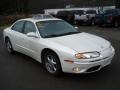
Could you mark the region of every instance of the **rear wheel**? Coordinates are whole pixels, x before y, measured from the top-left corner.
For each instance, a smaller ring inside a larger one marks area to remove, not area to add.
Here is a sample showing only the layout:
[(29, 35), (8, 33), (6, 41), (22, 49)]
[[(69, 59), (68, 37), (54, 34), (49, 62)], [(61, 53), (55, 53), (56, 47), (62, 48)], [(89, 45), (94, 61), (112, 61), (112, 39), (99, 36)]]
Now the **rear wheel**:
[(60, 61), (58, 57), (55, 53), (51, 51), (47, 51), (44, 55), (43, 57), (44, 63), (44, 65), (46, 69), (50, 74), (55, 75), (59, 75), (61, 72), (61, 65)]
[(13, 53), (13, 48), (10, 40), (8, 38), (6, 41), (6, 46), (7, 50), (9, 53)]

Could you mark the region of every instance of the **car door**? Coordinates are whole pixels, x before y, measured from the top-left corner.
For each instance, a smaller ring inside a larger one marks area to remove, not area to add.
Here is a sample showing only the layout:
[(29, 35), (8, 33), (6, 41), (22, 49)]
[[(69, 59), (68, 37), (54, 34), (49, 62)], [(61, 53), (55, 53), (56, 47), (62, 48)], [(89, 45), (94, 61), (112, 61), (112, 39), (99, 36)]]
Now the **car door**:
[(118, 17), (119, 25), (120, 27), (120, 9), (117, 11), (119, 12)]
[(84, 10), (78, 10), (76, 14), (75, 15), (75, 20), (78, 20), (87, 21), (87, 19), (86, 14)]
[(36, 57), (38, 53), (37, 54), (38, 49), (37, 45), (38, 47), (38, 44), (39, 38), (32, 37), (28, 37), (27, 34), (33, 32), (37, 34), (38, 36), (38, 33), (34, 23), (29, 21), (26, 21), (25, 23), (23, 32), (24, 36), (24, 44), (25, 52), (24, 50), (25, 54), (26, 54), (34, 58)]
[(11, 38), (10, 38), (14, 47), (14, 48), (16, 51), (20, 51), (20, 52), (24, 50), (23, 46), (24, 48), (23, 44), (24, 42), (23, 37), (24, 39), (23, 35), (24, 36), (22, 32), (23, 32), (24, 22), (26, 21), (19, 21), (15, 23), (11, 28), (12, 32), (11, 33)]

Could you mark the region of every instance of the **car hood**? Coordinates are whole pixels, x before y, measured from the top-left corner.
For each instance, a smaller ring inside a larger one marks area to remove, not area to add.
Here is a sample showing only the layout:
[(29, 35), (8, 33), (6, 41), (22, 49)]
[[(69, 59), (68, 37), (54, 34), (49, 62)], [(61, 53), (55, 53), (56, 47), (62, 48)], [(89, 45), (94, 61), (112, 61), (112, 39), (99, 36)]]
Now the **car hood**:
[(62, 45), (69, 48), (81, 53), (84, 52), (100, 51), (101, 51), (109, 47), (110, 45), (110, 43), (106, 40), (102, 38), (91, 34), (85, 33), (84, 32), (82, 33), (69, 35), (52, 38), (50, 38), (48, 39), (54, 42)]

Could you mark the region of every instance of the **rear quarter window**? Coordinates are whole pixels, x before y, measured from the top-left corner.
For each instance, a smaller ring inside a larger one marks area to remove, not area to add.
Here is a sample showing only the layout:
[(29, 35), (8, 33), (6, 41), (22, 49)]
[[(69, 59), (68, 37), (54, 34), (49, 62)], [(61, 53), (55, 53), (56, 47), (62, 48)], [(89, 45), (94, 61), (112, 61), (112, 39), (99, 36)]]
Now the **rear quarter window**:
[(11, 29), (18, 32), (22, 32), (24, 24), (24, 21), (21, 21), (17, 22), (13, 25)]

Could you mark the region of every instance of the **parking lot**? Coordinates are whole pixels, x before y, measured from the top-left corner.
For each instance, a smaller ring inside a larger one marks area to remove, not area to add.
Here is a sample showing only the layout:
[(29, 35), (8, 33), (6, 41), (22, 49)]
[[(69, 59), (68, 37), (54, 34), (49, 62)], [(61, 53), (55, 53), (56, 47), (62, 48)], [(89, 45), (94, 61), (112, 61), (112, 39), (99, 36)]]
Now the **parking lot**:
[(113, 60), (112, 64), (104, 68), (98, 72), (90, 74), (83, 74), (79, 75), (71, 74), (64, 74), (60, 77), (55, 77), (48, 74), (44, 69), (41, 64), (31, 58), (19, 53), (15, 53), (12, 55), (9, 54), (5, 48), (4, 43), (3, 45), (2, 30), (0, 30), (0, 90), (120, 90), (120, 28), (105, 27), (89, 26), (80, 26), (79, 29), (80, 31), (85, 32), (91, 33), (102, 37), (110, 41), (115, 48), (116, 52), (115, 56)]

